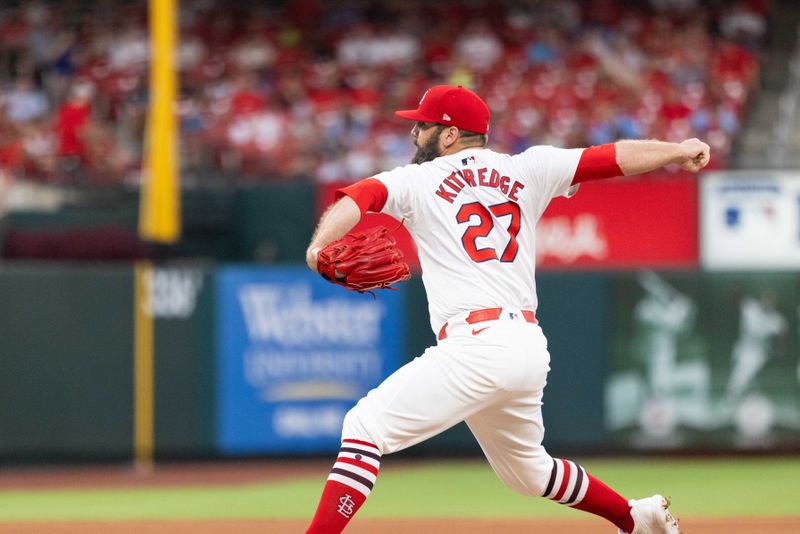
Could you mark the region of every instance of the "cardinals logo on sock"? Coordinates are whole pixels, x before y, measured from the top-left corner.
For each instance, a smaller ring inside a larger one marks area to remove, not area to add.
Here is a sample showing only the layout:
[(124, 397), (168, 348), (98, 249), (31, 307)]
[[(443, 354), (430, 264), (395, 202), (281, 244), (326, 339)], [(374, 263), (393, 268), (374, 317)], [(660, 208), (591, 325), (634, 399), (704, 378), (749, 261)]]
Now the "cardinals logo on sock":
[(339, 500), (339, 505), (336, 512), (340, 513), (344, 517), (349, 519), (353, 515), (355, 503), (349, 494), (344, 494)]

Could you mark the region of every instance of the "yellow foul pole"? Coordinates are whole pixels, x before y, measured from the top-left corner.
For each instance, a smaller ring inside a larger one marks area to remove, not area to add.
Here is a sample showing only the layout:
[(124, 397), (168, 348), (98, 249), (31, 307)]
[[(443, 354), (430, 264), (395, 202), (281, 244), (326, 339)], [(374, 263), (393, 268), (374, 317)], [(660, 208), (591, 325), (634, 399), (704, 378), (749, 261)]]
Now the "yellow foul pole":
[(173, 243), (179, 238), (180, 228), (179, 183), (177, 169), (177, 140), (174, 107), (177, 82), (174, 61), (176, 42), (176, 0), (149, 0), (150, 38), (151, 42), (150, 95), (145, 143), (145, 160), (143, 168), (139, 221), (139, 233), (143, 240), (165, 244)]
[[(180, 237), (180, 189), (177, 168), (177, 138), (175, 114), (175, 103), (177, 80), (174, 62), (176, 46), (176, 18), (177, 0), (149, 0), (150, 56), (150, 98), (144, 144), (145, 154), (142, 169), (139, 212), (139, 235), (143, 241), (166, 245), (174, 243)], [(136, 468), (149, 471), (153, 464), (154, 438), (154, 329), (152, 307), (152, 283), (154, 272), (152, 264), (146, 260), (135, 265), (134, 302), (134, 452)]]
[(152, 307), (151, 301), (153, 268), (149, 261), (136, 262), (134, 273), (134, 438), (134, 458), (136, 468), (141, 471), (148, 471), (153, 467), (154, 433), (154, 343)]

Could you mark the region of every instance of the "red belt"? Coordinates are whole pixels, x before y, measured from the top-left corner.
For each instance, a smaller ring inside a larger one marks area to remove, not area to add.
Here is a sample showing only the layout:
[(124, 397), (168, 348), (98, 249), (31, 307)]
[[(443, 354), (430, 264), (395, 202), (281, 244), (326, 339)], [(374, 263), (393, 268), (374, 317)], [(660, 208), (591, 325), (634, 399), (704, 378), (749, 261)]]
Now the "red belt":
[[(471, 324), (499, 319), (503, 309), (499, 307), (497, 308), (488, 308), (471, 311), (466, 318), (466, 323)], [(530, 310), (520, 310), (525, 321), (532, 323), (537, 323), (534, 311)], [(438, 334), (437, 339), (441, 341), (447, 337), (446, 329), (449, 323), (445, 321)]]

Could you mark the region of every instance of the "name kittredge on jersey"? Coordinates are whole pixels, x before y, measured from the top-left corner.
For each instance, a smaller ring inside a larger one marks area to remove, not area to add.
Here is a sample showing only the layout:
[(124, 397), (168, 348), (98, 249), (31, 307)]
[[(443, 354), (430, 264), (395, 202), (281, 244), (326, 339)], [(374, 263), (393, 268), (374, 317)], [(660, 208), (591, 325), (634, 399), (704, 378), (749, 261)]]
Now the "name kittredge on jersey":
[[(474, 171), (468, 168), (458, 171), (454, 171), (444, 178), (435, 193), (441, 198), (450, 203), (454, 202), (459, 194), (466, 186), (473, 187), (486, 187), (499, 189), (501, 193), (511, 200), (518, 201), (518, 192), (525, 187), (522, 183), (507, 176), (503, 176), (500, 172), (492, 168), (483, 167)], [(474, 162), (475, 157), (463, 159), (464, 163), (470, 161)]]

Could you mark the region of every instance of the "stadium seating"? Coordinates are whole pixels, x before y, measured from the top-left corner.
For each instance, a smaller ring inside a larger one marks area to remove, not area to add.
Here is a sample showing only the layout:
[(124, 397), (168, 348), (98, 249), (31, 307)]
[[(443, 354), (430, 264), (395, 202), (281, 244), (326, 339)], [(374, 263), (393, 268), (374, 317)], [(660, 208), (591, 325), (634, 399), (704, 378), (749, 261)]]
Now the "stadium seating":
[[(224, 176), (237, 181), (311, 180), (320, 182), (349, 181), (407, 162), (413, 149), (408, 137), (409, 125), (393, 117), (390, 111), (415, 105), (424, 88), (437, 83), (465, 84), (485, 96), (493, 111), (490, 145), (498, 151), (517, 151), (536, 143), (569, 147), (603, 143), (622, 137), (676, 140), (695, 135), (712, 144), (714, 167), (723, 167), (758, 80), (758, 58), (763, 49), (769, 1), (714, 3), (653, 0), (647, 4), (607, 0), (468, 3), (409, 1), (384, 3), (303, 1), (234, 3), (211, 0), (181, 5), (179, 50), (181, 162), (185, 174)], [(108, 1), (88, 13), (79, 2), (23, 3), (0, 9), (0, 171), (47, 182), (101, 185), (137, 182), (148, 96), (146, 1)]]

